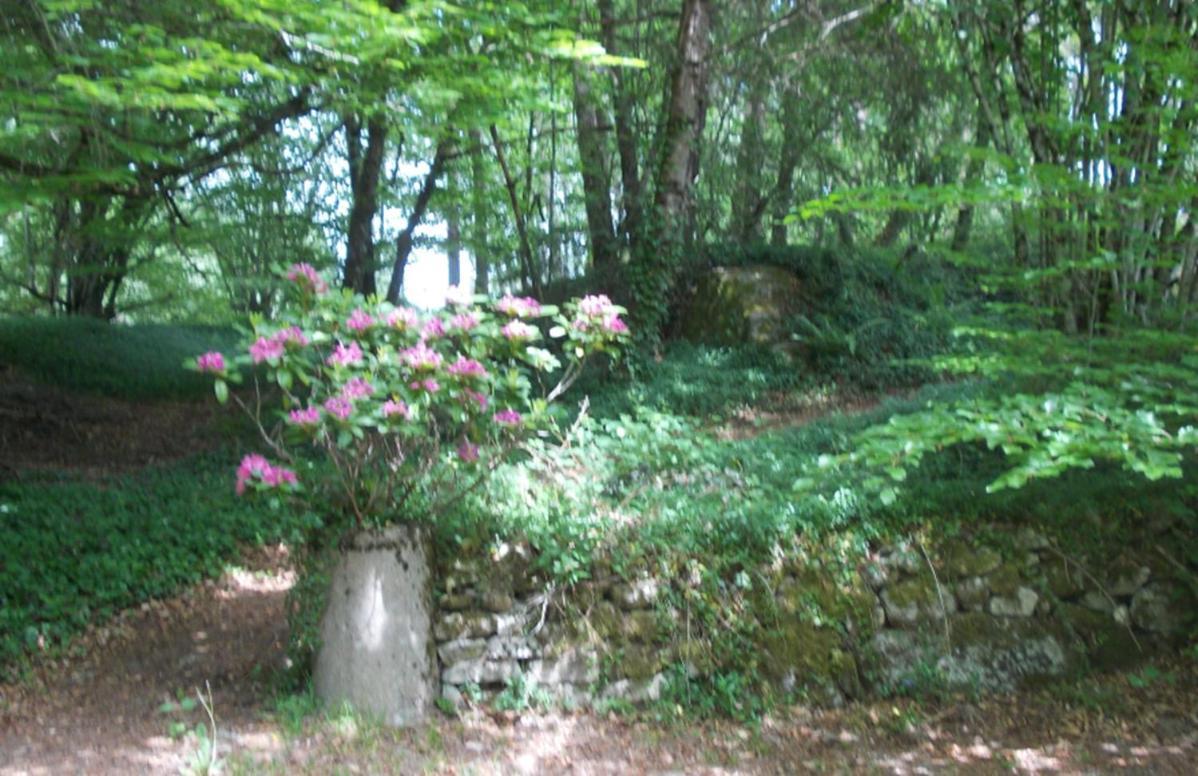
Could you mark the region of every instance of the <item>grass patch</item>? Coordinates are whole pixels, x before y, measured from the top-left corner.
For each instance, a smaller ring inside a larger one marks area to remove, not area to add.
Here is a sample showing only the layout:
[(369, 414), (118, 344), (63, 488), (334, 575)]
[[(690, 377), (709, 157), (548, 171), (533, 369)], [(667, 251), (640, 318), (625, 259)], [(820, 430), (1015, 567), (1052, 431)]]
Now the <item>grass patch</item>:
[(204, 397), (212, 394), (211, 379), (183, 369), (183, 361), (208, 350), (233, 348), (237, 340), (236, 333), (230, 328), (155, 324), (122, 325), (84, 318), (25, 317), (21, 318), (0, 318), (0, 363), (18, 368), (32, 378), (60, 388), (130, 400), (183, 399)]
[(299, 520), (234, 496), (228, 452), (218, 452), (173, 465), (100, 482), (48, 477), (0, 484), (0, 530), (6, 538), (0, 545), (0, 670), (38, 646), (57, 647), (89, 625), (146, 600), (169, 596), (206, 577), (218, 576), (242, 543), (263, 543), (290, 539), (298, 528)]

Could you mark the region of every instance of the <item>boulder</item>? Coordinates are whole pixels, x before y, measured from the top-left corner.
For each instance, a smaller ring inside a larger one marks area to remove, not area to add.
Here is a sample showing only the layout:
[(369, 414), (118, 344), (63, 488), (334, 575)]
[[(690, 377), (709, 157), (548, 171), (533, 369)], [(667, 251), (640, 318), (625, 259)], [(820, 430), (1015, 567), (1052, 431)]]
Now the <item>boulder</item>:
[(729, 345), (747, 342), (789, 345), (787, 321), (802, 311), (799, 306), (801, 286), (798, 277), (784, 268), (767, 265), (746, 265), (739, 267), (717, 267), (698, 281), (694, 295), (682, 314), (681, 329), (683, 337), (692, 341), (710, 344)]

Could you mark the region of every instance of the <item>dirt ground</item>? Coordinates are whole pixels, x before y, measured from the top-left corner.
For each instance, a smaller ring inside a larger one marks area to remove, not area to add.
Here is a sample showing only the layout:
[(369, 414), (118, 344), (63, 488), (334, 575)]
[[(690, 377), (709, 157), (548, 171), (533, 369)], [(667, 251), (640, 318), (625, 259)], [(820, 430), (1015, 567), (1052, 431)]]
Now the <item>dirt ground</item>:
[[(933, 772), (1198, 773), (1198, 655), (1181, 656), (1139, 671), (1053, 685), (988, 699), (891, 700), (826, 711), (795, 707), (776, 711), (756, 724), (662, 720), (649, 711), (633, 717), (562, 712), (499, 714), (480, 708), (409, 730), (389, 730), (350, 715), (310, 710), (306, 717), (279, 705), (274, 683), (284, 659), (286, 592), (295, 579), (284, 547), (248, 552), (236, 568), (171, 600), (150, 603), (82, 636), (69, 654), (43, 658), (18, 684), (0, 685), (0, 774), (104, 774), (173, 773), (197, 767), (198, 738), (178, 731), (209, 722), (202, 708), (162, 708), (209, 687), (215, 719), (218, 771), (227, 773), (704, 774), (827, 772), (915, 774)], [(70, 468), (86, 473), (118, 471), (191, 453), (216, 438), (213, 414), (197, 425), (197, 405), (139, 406), (56, 394), (51, 407), (41, 391), (37, 412), (23, 398), (28, 387), (11, 380), (0, 387), (0, 466)], [(741, 434), (778, 422), (776, 417), (745, 418)]]
[(271, 682), (282, 662), (285, 637), (284, 596), (293, 579), (283, 547), (251, 554), (220, 580), (133, 612), (81, 639), (76, 655), (43, 662), (22, 684), (0, 687), (0, 774), (97, 774), (176, 773), (190, 764), (198, 744), (194, 735), (170, 736), (171, 722), (182, 721), (189, 729), (207, 720), (203, 710), (164, 712), (161, 704), (210, 686), (217, 727), (217, 755), (225, 773), (249, 773), (638, 774), (642, 773), (779, 774), (799, 771), (907, 774), (933, 772), (1198, 773), (1198, 660), (1183, 656), (1148, 669), (984, 699), (901, 700), (854, 705), (840, 710), (781, 709), (755, 725), (653, 719), (651, 712), (635, 717), (560, 712), (495, 713), (479, 707), (454, 720), (440, 716), (421, 728), (396, 731), (336, 712), (314, 713), (292, 725), (278, 707)]

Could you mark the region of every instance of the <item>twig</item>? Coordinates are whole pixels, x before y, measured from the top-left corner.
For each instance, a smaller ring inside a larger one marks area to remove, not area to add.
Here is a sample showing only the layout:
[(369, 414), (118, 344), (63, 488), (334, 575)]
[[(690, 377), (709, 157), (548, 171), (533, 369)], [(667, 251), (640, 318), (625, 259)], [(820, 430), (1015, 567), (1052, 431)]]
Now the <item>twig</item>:
[(207, 765), (204, 769), (206, 773), (214, 773), (217, 765), (217, 729), (214, 712), (214, 705), (212, 701), (212, 693), (209, 681), (205, 679), (205, 687), (207, 691), (207, 699), (197, 686), (196, 691), (198, 699), (208, 716), (211, 730)]
[(942, 621), (944, 625), (945, 641), (945, 655), (951, 653), (951, 628), (948, 616), (948, 612), (942, 588), (934, 567), (927, 552), (922, 543), (919, 539), (915, 539), (915, 544), (920, 550), (933, 578), (941, 608)]
[[(1112, 606), (1113, 610), (1117, 609), (1119, 605), (1103, 585), (1087, 568), (1074, 558), (1067, 555), (1059, 549), (1050, 541), (1047, 545), (1048, 549), (1067, 564), (1072, 563), (1087, 578), (1091, 581)], [(1129, 623), (1123, 623), (1137, 649), (1142, 652), (1143, 648), (1136, 636), (1133, 629)]]

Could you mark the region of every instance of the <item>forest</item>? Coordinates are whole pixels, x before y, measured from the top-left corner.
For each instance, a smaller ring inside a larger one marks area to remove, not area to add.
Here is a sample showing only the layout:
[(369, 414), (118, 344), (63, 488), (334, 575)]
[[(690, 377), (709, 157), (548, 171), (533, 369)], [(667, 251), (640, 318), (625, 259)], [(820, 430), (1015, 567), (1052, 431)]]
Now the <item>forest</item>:
[[(1198, 594), (1198, 6), (1183, 0), (204, 0), (0, 0), (0, 770), (318, 772), (348, 766), (374, 772), (786, 772), (797, 763), (846, 771), (1138, 768), (1186, 771), (1198, 763)], [(331, 689), (333, 590), (364, 537), (398, 528), (429, 545), (423, 633), (434, 679), (415, 728), (395, 709)]]

